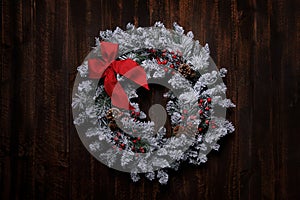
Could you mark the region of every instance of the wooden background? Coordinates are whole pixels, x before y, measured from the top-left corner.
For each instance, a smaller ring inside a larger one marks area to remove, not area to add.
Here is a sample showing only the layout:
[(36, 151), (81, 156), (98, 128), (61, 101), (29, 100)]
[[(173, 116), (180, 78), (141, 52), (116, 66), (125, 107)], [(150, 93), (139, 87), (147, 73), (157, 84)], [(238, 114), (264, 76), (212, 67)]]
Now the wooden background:
[[(299, 123), (300, 105), (300, 82), (299, 53), (300, 27), (299, 0), (209, 0), (203, 1), (189, 0), (24, 0), (1, 0), (1, 98), (0, 199), (239, 199), (300, 199), (300, 153), (299, 149), (300, 135)], [(152, 26), (155, 21), (161, 21), (170, 29), (175, 20), (187, 30), (192, 30), (201, 44), (209, 43), (212, 57), (218, 66), (225, 66), (230, 71), (225, 81), (228, 87), (228, 96), (238, 106), (227, 116), (236, 125), (236, 132), (224, 138), (221, 142), (220, 152), (211, 152), (207, 163), (199, 167), (184, 165), (178, 173), (171, 173), (168, 185), (164, 186), (144, 179), (137, 183), (132, 183), (128, 174), (110, 169), (93, 158), (83, 146), (72, 123), (71, 102), (71, 92), (77, 68), (94, 45), (94, 37), (98, 36), (100, 30), (113, 29), (117, 26), (124, 28), (129, 21), (139, 26)]]

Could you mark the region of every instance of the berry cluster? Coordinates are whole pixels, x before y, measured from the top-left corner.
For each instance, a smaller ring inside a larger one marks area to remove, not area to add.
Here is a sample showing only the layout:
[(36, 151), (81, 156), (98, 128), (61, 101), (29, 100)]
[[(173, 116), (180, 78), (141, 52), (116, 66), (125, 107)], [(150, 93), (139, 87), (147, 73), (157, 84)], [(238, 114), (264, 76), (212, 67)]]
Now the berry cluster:
[(198, 100), (198, 103), (199, 109), (198, 113), (200, 117), (201, 121), (201, 122), (198, 127), (198, 130), (200, 134), (201, 134), (205, 133), (211, 123), (212, 123), (212, 128), (216, 128), (215, 123), (210, 121), (210, 117), (211, 113), (210, 114), (211, 104), (212, 100), (211, 97), (203, 97)]
[[(124, 149), (130, 150), (136, 153), (145, 153), (147, 149), (147, 147), (143, 141), (142, 142), (141, 137), (132, 137), (121, 131), (115, 131), (114, 134), (113, 140), (114, 146), (112, 147), (117, 148), (118, 146), (119, 150), (126, 150)], [(129, 141), (127, 142), (125, 144), (125, 141)]]

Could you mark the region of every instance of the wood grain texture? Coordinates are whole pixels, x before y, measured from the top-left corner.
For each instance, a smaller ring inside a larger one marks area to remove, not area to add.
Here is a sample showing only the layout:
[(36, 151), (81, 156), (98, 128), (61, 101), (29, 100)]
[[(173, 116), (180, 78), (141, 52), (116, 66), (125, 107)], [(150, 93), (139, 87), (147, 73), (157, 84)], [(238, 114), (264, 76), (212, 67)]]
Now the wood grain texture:
[[(0, 153), (0, 199), (243, 199), (300, 199), (298, 188), (300, 184), (299, 118), (300, 110), (300, 25), (299, 0), (218, 0), (212, 1), (180, 0), (33, 0), (1, 0), (1, 114)], [(228, 87), (228, 95), (238, 107), (228, 111), (228, 118), (236, 125), (236, 133), (226, 136), (221, 142), (220, 152), (211, 152), (207, 163), (199, 167), (183, 165), (177, 173), (171, 172), (168, 185), (162, 186), (155, 182), (151, 182), (143, 178), (137, 183), (131, 182), (128, 174), (110, 169), (93, 158), (83, 146), (72, 123), (71, 108), (71, 94), (77, 67), (94, 45), (94, 39), (100, 30), (113, 29), (117, 26), (124, 28), (129, 21), (138, 26), (151, 26), (156, 21), (161, 21), (170, 29), (174, 21), (192, 31), (201, 44), (209, 43), (212, 57), (218, 66), (224, 66), (230, 71), (225, 81)]]

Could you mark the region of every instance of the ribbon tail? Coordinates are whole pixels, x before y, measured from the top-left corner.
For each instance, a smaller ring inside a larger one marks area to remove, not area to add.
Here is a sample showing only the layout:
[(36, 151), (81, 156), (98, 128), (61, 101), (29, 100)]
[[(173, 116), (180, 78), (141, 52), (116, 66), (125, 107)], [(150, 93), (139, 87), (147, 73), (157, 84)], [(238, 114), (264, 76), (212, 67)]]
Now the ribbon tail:
[(111, 97), (111, 101), (112, 105), (117, 106), (115, 107), (126, 109), (126, 110), (130, 110), (134, 109), (130, 104), (128, 98), (128, 97), (121, 85), (117, 80), (113, 71), (109, 71), (106, 75), (104, 82), (104, 87), (107, 94)]
[(112, 105), (117, 106), (115, 107), (122, 108), (128, 110), (133, 110), (134, 108), (134, 107), (130, 105), (127, 94), (126, 94), (124, 90), (120, 84), (121, 83), (117, 83), (114, 88), (111, 98)]

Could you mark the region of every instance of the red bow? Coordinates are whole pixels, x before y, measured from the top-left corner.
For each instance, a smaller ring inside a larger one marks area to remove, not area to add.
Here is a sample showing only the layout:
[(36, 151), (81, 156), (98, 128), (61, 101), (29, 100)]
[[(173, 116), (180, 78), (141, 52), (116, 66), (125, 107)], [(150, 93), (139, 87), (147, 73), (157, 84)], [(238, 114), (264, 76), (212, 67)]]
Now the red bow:
[(89, 74), (89, 78), (95, 79), (104, 78), (104, 87), (107, 94), (111, 97), (111, 101), (113, 105), (120, 108), (128, 109), (135, 109), (129, 104), (128, 97), (121, 85), (116, 78), (116, 74), (120, 74), (149, 90), (148, 84), (147, 83), (146, 74), (143, 68), (137, 63), (131, 59), (116, 61), (115, 59), (118, 53), (118, 44), (111, 43), (107, 42), (101, 42), (101, 54), (102, 58), (92, 58), (88, 60)]

